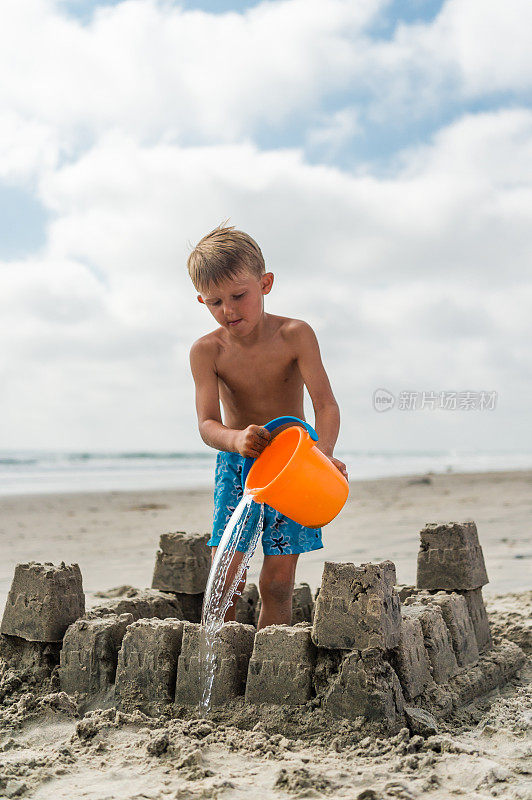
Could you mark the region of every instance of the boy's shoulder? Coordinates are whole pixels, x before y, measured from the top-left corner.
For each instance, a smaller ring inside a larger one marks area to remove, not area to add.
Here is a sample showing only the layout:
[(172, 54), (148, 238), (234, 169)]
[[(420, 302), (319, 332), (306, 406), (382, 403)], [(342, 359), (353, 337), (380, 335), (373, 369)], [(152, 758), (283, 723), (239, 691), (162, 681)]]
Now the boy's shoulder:
[[(304, 336), (310, 333), (313, 334), (313, 330), (309, 323), (303, 320), (279, 315), (269, 314), (268, 316), (272, 324), (271, 331), (272, 335), (279, 334), (294, 342), (299, 336)], [(206, 353), (212, 352), (214, 354), (219, 347), (224, 344), (224, 330), (221, 326), (194, 340), (191, 347), (191, 351)]]
[(309, 324), (303, 320), (274, 314), (269, 314), (268, 316), (271, 322), (271, 332), (272, 336), (278, 334), (288, 338), (292, 338), (297, 337), (301, 333), (311, 329)]
[(308, 322), (296, 318), (280, 317), (283, 321), (283, 328), (287, 333), (292, 334), (296, 334), (307, 331), (312, 329)]
[(200, 337), (193, 342), (191, 346), (189, 355), (191, 363), (200, 363), (204, 365), (213, 364), (219, 349), (219, 341), (215, 335), (217, 331), (212, 331)]
[(218, 336), (217, 336), (219, 329), (218, 329), (203, 335), (194, 341), (191, 346), (191, 350), (205, 350), (212, 346), (216, 343)]
[(288, 341), (292, 344), (300, 344), (304, 342), (310, 337), (315, 338), (315, 334), (310, 324), (303, 320), (295, 318), (283, 317), (278, 317), (282, 322), (280, 326), (281, 333), (287, 341)]

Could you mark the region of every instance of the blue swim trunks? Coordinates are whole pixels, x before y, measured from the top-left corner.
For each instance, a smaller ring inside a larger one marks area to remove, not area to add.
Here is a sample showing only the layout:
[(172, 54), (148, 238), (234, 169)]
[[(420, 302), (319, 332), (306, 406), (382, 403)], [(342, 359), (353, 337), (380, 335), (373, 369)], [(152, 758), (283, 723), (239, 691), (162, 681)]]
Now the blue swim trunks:
[[(321, 528), (312, 528), (306, 527), (285, 516), (268, 505), (264, 503), (264, 513), (262, 541), (264, 555), (298, 554), (323, 548)], [(216, 459), (213, 524), (213, 533), (207, 545), (218, 546), (228, 521), (243, 495), (241, 478), (243, 465), (245, 458), (237, 452), (218, 451)], [(245, 552), (251, 535), (259, 518), (260, 508), (259, 504), (253, 502), (237, 550)]]

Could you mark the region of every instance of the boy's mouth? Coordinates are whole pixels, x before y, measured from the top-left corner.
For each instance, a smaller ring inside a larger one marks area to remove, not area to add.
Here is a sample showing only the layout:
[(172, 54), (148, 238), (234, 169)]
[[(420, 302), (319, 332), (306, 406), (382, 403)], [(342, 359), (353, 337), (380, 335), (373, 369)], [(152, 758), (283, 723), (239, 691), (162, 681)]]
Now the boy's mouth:
[(227, 323), (231, 326), (234, 326), (238, 324), (238, 323), (242, 321), (242, 319), (239, 319), (234, 321), (230, 321)]

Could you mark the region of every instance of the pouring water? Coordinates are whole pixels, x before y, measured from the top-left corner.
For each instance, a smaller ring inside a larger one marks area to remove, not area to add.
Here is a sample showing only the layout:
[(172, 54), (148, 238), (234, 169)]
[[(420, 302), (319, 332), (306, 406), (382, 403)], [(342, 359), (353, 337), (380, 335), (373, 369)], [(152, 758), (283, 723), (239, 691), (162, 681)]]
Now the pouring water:
[(216, 636), (223, 624), (225, 616), (229, 608), (241, 582), (246, 572), (262, 532), (264, 513), (264, 504), (260, 503), (258, 517), (253, 526), (246, 547), (241, 559), (237, 564), (234, 578), (228, 587), (225, 586), (228, 572), (236, 557), (238, 547), (252, 511), (253, 494), (245, 492), (228, 522), (212, 563), (206, 588), (202, 612), (200, 644), (200, 667), (201, 693), (200, 710), (203, 715), (207, 714), (210, 708), (215, 666), (214, 644)]

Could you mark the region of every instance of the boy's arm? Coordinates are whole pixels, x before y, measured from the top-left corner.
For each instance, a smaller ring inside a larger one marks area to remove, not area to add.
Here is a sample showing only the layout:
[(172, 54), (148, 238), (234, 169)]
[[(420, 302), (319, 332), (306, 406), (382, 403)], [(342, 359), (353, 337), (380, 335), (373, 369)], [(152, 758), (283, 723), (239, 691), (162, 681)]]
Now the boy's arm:
[(328, 377), (322, 362), (319, 346), (316, 335), (309, 324), (301, 320), (297, 320), (295, 328), (297, 345), (297, 354), (298, 366), (312, 401), (315, 415), (315, 429), (319, 439), (316, 445), (338, 468), (347, 479), (347, 471), (344, 463), (332, 456), (340, 428), (340, 417), (339, 408), (334, 396)]
[(222, 423), (220, 408), (218, 384), (218, 378), (215, 368), (213, 345), (204, 339), (198, 339), (192, 346), (190, 352), (190, 365), (195, 384), (196, 394), (196, 406), (199, 432), (203, 441), (209, 446), (221, 451), (238, 452), (242, 455), (255, 458), (259, 456), (271, 437), (270, 431), (256, 425), (251, 425), (243, 430), (229, 428)]
[(234, 451), (236, 431), (223, 425), (220, 410), (218, 379), (214, 366), (214, 351), (210, 343), (200, 339), (193, 343), (190, 352), (190, 365), (195, 384), (195, 398), (199, 432), (204, 442), (208, 445), (219, 450), (228, 451)]

